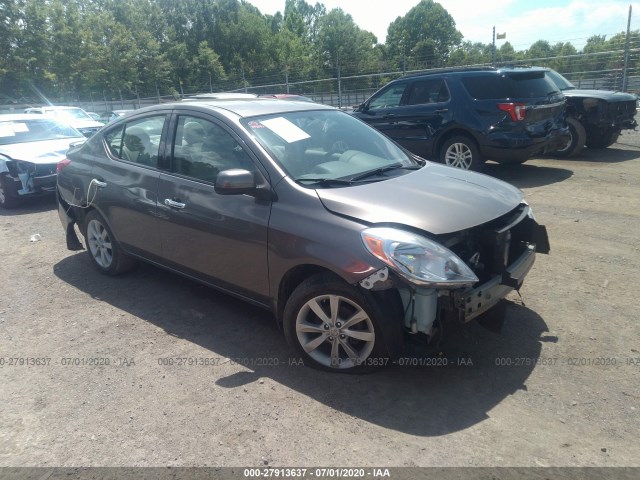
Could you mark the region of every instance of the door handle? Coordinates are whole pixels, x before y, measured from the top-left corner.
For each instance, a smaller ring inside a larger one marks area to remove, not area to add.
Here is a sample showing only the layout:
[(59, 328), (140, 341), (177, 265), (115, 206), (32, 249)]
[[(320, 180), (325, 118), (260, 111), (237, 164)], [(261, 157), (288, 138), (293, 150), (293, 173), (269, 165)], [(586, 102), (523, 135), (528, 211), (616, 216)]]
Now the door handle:
[(397, 115), (393, 114), (387, 114), (382, 117), (384, 118), (393, 118)]
[(96, 180), (98, 179), (93, 179), (91, 183), (95, 184), (97, 187), (101, 188), (105, 188), (107, 185), (107, 183), (102, 181)]
[(439, 109), (434, 111), (434, 113), (443, 113), (448, 112), (448, 109), (444, 108), (446, 109)]
[(165, 205), (170, 207), (173, 208), (180, 209), (184, 209), (186, 205), (186, 204), (174, 201), (174, 200), (169, 199), (165, 199), (164, 202)]

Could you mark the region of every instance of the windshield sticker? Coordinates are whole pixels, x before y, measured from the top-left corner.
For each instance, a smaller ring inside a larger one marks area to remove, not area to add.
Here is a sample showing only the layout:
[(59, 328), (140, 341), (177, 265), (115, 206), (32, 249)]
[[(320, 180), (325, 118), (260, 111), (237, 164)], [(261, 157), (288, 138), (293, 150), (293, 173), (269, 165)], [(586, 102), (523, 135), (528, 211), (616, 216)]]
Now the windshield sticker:
[(14, 130), (11, 125), (0, 125), (0, 137), (10, 137), (15, 136)]
[(264, 128), (264, 124), (263, 126), (260, 122), (254, 121), (250, 121), (248, 124), (248, 126), (254, 129), (260, 128)]
[(280, 117), (261, 121), (262, 124), (278, 135), (287, 142), (290, 143), (310, 138), (310, 136), (304, 131), (285, 118)]
[(26, 123), (14, 123), (12, 126), (14, 133), (22, 133), (29, 132), (29, 129)]

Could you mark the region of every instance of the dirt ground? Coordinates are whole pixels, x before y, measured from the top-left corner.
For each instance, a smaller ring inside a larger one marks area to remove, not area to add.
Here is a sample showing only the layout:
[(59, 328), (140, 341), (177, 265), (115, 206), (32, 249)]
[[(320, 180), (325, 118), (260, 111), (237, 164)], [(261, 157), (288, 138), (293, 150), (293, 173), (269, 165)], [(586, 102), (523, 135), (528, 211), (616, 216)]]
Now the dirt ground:
[(523, 188), (539, 222), (547, 225), (552, 247), (550, 256), (540, 255), (521, 292), (522, 298), (512, 294), (505, 327), (499, 336), (474, 324), (461, 329), (441, 348), (446, 367), (396, 365), (377, 373), (363, 376), (327, 374), (297, 364), (269, 313), (148, 265), (119, 278), (104, 277), (91, 268), (85, 253), (67, 251), (54, 203), (50, 198), (31, 202), (15, 211), (0, 214), (0, 466), (621, 466), (640, 466), (640, 350), (637, 301), (640, 282), (640, 133), (625, 133), (611, 149), (588, 151), (576, 160), (535, 159), (515, 168), (490, 165), (487, 172)]

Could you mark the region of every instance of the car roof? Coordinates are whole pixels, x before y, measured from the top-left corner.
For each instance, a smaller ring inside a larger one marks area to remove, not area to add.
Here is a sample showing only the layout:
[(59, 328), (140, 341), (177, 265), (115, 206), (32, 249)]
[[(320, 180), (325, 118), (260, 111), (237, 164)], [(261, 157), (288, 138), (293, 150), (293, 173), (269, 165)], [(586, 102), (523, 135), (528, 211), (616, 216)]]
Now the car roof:
[(498, 74), (502, 73), (521, 72), (524, 70), (533, 71), (542, 71), (549, 70), (543, 67), (527, 66), (506, 66), (502, 67), (459, 67), (436, 69), (414, 73), (398, 78), (397, 81), (435, 75), (453, 75), (460, 76), (487, 73), (494, 73)]
[(255, 98), (259, 95), (251, 93), (229, 92), (220, 92), (216, 93), (206, 93), (196, 94), (185, 98), (185, 100), (190, 100), (194, 99), (198, 100), (217, 99), (244, 99)]
[(178, 109), (195, 107), (199, 109), (208, 110), (225, 111), (240, 117), (248, 117), (301, 111), (328, 110), (337, 110), (333, 107), (316, 103), (306, 102), (292, 101), (270, 98), (250, 98), (252, 99), (204, 100), (172, 103), (153, 106), (138, 110), (135, 112), (151, 111), (159, 109), (174, 108)]

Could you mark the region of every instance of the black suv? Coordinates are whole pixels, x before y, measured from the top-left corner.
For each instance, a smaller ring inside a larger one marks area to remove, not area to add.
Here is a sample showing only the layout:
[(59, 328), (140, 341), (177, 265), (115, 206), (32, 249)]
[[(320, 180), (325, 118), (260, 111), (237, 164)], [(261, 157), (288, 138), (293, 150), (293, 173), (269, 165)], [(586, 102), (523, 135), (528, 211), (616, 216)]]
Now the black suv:
[(567, 102), (566, 121), (569, 128), (570, 138), (566, 144), (555, 152), (556, 157), (571, 157), (580, 153), (585, 145), (591, 148), (605, 148), (616, 142), (619, 135), (623, 129), (635, 129), (637, 125), (635, 118), (636, 112), (637, 96), (628, 93), (600, 90), (592, 90), (578, 89), (570, 82), (556, 71), (547, 68), (546, 75), (564, 93)]
[(460, 168), (480, 170), (486, 158), (502, 163), (520, 163), (537, 154), (552, 152), (566, 144), (568, 133), (564, 120), (565, 97), (556, 85), (545, 76), (545, 68), (494, 68), (440, 70), (401, 78), (388, 84), (354, 110), (353, 115), (378, 129), (415, 154)]

